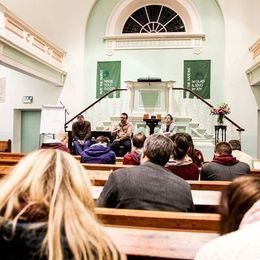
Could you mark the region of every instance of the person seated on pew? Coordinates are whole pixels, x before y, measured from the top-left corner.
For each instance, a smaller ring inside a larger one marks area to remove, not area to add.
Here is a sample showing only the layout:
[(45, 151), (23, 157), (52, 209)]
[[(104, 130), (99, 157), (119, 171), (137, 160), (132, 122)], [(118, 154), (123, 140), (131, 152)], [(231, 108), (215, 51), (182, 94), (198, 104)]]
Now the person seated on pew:
[(190, 134), (186, 133), (184, 133), (186, 137), (189, 142), (190, 147), (188, 151), (188, 155), (197, 166), (200, 167), (203, 165), (204, 161), (203, 153), (199, 150), (194, 147), (193, 139), (192, 138)]
[(122, 113), (120, 117), (120, 123), (116, 126), (114, 128), (111, 133), (111, 134), (114, 139), (110, 147), (115, 153), (117, 157), (123, 157), (126, 153), (131, 151), (131, 139), (133, 130), (133, 126), (132, 125), (128, 120), (128, 114), (126, 113)]
[(177, 128), (175, 124), (173, 122), (173, 118), (171, 114), (167, 114), (165, 117), (165, 123), (161, 125), (160, 133), (165, 135), (169, 137), (173, 136), (176, 132)]
[(84, 150), (81, 154), (81, 162), (86, 163), (90, 163), (109, 164), (115, 164), (116, 162), (116, 156), (114, 152), (110, 149), (109, 144), (109, 138), (104, 136), (100, 136), (96, 139), (96, 143), (93, 144), (89, 147)]
[(144, 143), (146, 139), (146, 135), (145, 137), (144, 133), (141, 132), (134, 135), (132, 140), (133, 144), (133, 148), (131, 152), (126, 154), (123, 158), (123, 164), (128, 165), (140, 165), (141, 154), (142, 152)]
[(260, 259), (260, 241), (259, 237), (260, 231), (260, 177), (258, 176), (247, 175), (236, 178), (223, 192), (221, 198), (219, 211), (221, 215), (220, 230), (222, 236), (221, 236), (216, 239), (209, 242), (200, 249), (195, 258), (197, 260), (211, 260), (250, 259)]
[(91, 134), (91, 124), (90, 122), (85, 120), (83, 115), (78, 115), (77, 117), (77, 121), (72, 124), (72, 130), (73, 146), (74, 152), (76, 155), (80, 155), (83, 150), (84, 150), (91, 145), (91, 140), (90, 142)]
[(199, 178), (199, 172), (200, 172), (198, 167), (192, 160), (188, 155), (187, 153), (190, 148), (190, 144), (185, 133), (176, 133), (170, 138), (173, 142), (173, 155), (172, 159), (170, 159), (166, 165), (167, 170), (168, 169), (176, 175), (186, 180), (198, 180)]
[(253, 158), (249, 155), (242, 151), (241, 150), (241, 142), (238, 140), (230, 140), (229, 143), (231, 145), (232, 149), (232, 155), (238, 159), (239, 161), (247, 163), (250, 167), (250, 169), (253, 169)]
[(68, 137), (67, 133), (63, 132), (58, 132), (60, 133), (55, 134), (55, 138), (53, 139), (51, 138), (47, 140), (43, 143), (42, 144), (40, 148), (43, 149), (59, 149), (63, 151), (69, 152), (69, 150), (67, 146), (68, 141)]
[(185, 212), (194, 211), (194, 205), (189, 184), (181, 178), (173, 174), (164, 168), (165, 165), (169, 159), (173, 149), (173, 143), (171, 139), (161, 134), (153, 134), (145, 140), (143, 151), (141, 158), (141, 165), (133, 167), (119, 169), (111, 173), (97, 201), (97, 205), (102, 207), (136, 209), (154, 210), (175, 211)]
[(68, 153), (55, 149), (40, 149), (23, 158), (5, 178), (1, 179), (0, 188), (0, 243), (1, 259), (47, 259), (51, 260), (74, 259), (108, 259), (112, 260), (117, 259), (122, 259), (120, 254), (103, 230), (102, 226), (98, 222), (94, 213), (94, 204), (91, 191), (91, 184), (85, 170), (76, 159)]
[(221, 142), (216, 145), (215, 150), (214, 158), (213, 158), (212, 162), (205, 163), (202, 167), (201, 172), (201, 180), (217, 180), (230, 181), (242, 174), (247, 174), (250, 170), (250, 169), (249, 165), (243, 162), (238, 161), (235, 157), (232, 156), (232, 149), (229, 143), (225, 142)]

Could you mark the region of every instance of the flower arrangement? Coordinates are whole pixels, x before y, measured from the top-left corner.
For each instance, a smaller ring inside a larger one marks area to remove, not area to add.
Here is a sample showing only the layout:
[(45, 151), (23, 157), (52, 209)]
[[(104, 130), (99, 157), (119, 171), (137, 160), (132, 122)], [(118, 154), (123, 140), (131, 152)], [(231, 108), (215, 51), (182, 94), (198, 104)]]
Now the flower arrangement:
[(219, 125), (223, 125), (224, 116), (227, 114), (229, 114), (231, 112), (229, 106), (228, 108), (228, 104), (224, 103), (223, 104), (216, 108), (211, 108), (210, 113), (212, 115), (216, 115), (218, 116), (217, 121)]

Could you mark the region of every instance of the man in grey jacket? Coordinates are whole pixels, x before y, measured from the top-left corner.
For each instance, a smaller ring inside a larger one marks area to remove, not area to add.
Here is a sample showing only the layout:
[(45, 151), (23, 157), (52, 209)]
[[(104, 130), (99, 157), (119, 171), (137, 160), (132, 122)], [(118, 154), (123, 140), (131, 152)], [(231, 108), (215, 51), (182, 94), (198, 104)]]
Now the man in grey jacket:
[(221, 142), (216, 145), (215, 150), (214, 158), (213, 158), (212, 162), (207, 163), (202, 166), (201, 175), (201, 180), (211, 180), (230, 181), (232, 180), (239, 175), (248, 173), (250, 170), (250, 168), (248, 164), (243, 162), (238, 161), (235, 157), (232, 156), (232, 148), (230, 144), (226, 142)]
[(97, 202), (98, 206), (114, 208), (142, 209), (151, 210), (180, 211), (183, 212), (193, 211), (194, 207), (190, 187), (188, 183), (163, 167), (168, 161), (173, 150), (173, 142), (167, 137), (160, 134), (153, 134), (147, 138), (144, 144), (143, 152), (141, 158), (141, 165), (135, 167), (120, 169), (113, 172), (110, 176)]

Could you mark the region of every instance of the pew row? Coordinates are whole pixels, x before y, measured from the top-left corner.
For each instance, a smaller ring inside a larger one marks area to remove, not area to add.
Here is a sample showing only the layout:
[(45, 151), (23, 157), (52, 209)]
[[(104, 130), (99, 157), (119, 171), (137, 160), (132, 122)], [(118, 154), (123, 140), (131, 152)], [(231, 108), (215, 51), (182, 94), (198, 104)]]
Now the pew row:
[(220, 226), (220, 214), (195, 213), (191, 213), (158, 211), (136, 210), (132, 209), (114, 209), (108, 208), (96, 207), (95, 212), (99, 220), (106, 225), (118, 227), (137, 228), (144, 228), (166, 230), (175, 230), (190, 231), (199, 232), (197, 231), (206, 232), (219, 232)]
[(152, 211), (138, 210), (116, 209), (100, 208), (95, 208), (95, 212), (97, 216), (104, 224), (105, 231), (111, 238), (119, 249), (127, 255), (129, 259), (194, 259), (197, 252), (203, 245), (218, 236), (220, 221), (220, 214), (214, 214), (189, 213)]
[[(187, 180), (187, 181), (190, 185), (192, 190), (200, 190), (217, 191), (221, 191), (231, 182), (227, 181), (205, 181)], [(92, 170), (88, 170), (86, 171), (90, 178), (94, 186), (104, 186), (109, 176), (109, 174), (113, 171)], [(12, 168), (12, 166), (1, 166), (0, 164), (0, 176), (3, 175), (8, 174), (9, 172)]]
[[(187, 180), (191, 187), (191, 189), (196, 190), (205, 190), (218, 191), (222, 191), (226, 186), (230, 184), (230, 181), (205, 181), (191, 180)], [(104, 186), (108, 178), (112, 171), (107, 171), (91, 170), (87, 170), (89, 176), (94, 186)]]
[[(0, 152), (0, 159), (8, 159), (6, 160), (10, 159), (17, 160), (17, 162), (22, 158), (28, 154), (26, 153), (18, 153), (4, 152)], [(116, 157), (116, 163), (121, 164), (122, 164), (123, 160), (123, 157)], [(74, 155), (73, 157), (78, 160), (80, 161), (80, 155)]]
[[(195, 211), (198, 212), (216, 212), (217, 210), (217, 206), (219, 205), (221, 193), (220, 191), (212, 191), (204, 190), (206, 191), (200, 190), (191, 190), (192, 198), (193, 198), (193, 202), (195, 206)], [(99, 196), (103, 189), (103, 187), (101, 186), (93, 186), (92, 189), (92, 196), (94, 200), (98, 199)]]
[[(96, 164), (82, 163), (82, 166), (89, 170), (94, 170), (105, 171), (116, 170), (122, 168), (135, 167), (137, 166), (131, 165), (124, 165), (120, 163), (116, 164)], [(9, 157), (4, 156), (4, 153), (1, 153), (0, 158), (0, 166), (13, 166), (17, 164), (22, 156), (22, 153), (20, 157), (19, 158), (19, 154), (16, 158), (15, 155), (13, 158), (11, 154), (15, 154), (11, 152)], [(260, 170), (254, 169), (249, 172), (249, 174), (260, 174)], [(119, 156), (118, 160), (122, 160), (121, 156), (120, 158)]]

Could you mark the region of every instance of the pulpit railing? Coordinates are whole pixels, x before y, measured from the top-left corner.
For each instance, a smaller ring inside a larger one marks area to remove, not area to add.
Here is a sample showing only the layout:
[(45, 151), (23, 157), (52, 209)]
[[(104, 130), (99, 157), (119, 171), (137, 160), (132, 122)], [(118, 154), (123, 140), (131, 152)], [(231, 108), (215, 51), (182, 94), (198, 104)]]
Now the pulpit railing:
[[(206, 136), (215, 136), (215, 127), (217, 124), (217, 117), (213, 115), (210, 115), (210, 110), (214, 106), (207, 101), (191, 90), (186, 88), (181, 88), (173, 87), (173, 106), (172, 110), (175, 117), (181, 117), (185, 116), (192, 119), (189, 131), (193, 136), (200, 133), (202, 133)], [(227, 141), (231, 139), (237, 139), (241, 140), (241, 132), (246, 130), (227, 116), (224, 116), (224, 123), (227, 127), (226, 126), (227, 131), (225, 136)], [(197, 132), (193, 135), (192, 131)]]

